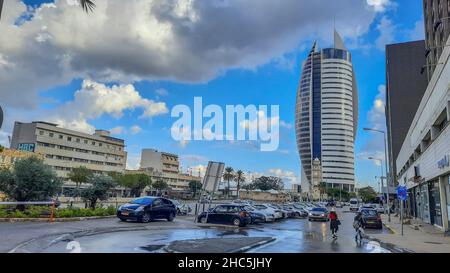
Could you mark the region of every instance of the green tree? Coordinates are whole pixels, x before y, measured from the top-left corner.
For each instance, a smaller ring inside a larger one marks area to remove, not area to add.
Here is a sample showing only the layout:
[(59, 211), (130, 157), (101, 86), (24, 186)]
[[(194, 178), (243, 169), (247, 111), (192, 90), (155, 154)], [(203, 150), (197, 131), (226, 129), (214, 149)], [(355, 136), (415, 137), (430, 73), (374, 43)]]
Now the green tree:
[(373, 200), (377, 197), (377, 193), (376, 192), (372, 187), (368, 186), (369, 187), (365, 187), (358, 190), (359, 195), (363, 201), (364, 202), (369, 202)]
[(241, 183), (245, 182), (245, 178), (244, 173), (242, 170), (238, 170), (236, 173), (234, 180), (237, 182), (237, 194), (239, 199), (239, 192), (241, 187)]
[(195, 198), (197, 193), (197, 192), (201, 190), (203, 185), (201, 182), (194, 180), (192, 181), (190, 181), (189, 184), (190, 191), (193, 193), (193, 198)]
[(157, 190), (158, 194), (161, 194), (162, 191), (168, 189), (169, 187), (168, 183), (163, 180), (158, 180), (152, 184), (152, 187)]
[(91, 209), (95, 209), (97, 204), (98, 200), (106, 200), (109, 198), (109, 194), (110, 190), (114, 188), (117, 184), (115, 182), (110, 176), (104, 175), (95, 175), (89, 178), (89, 182), (90, 186), (86, 188), (81, 191), (81, 196), (84, 201), (88, 203)]
[(4, 148), (1, 144), (0, 147), (0, 153), (4, 151)]
[(325, 182), (320, 182), (316, 187), (318, 188), (320, 196), (321, 201), (323, 197), (323, 196), (327, 191), (327, 183)]
[(226, 168), (225, 169), (225, 173), (223, 174), (223, 178), (227, 181), (226, 194), (227, 198), (229, 198), (230, 188), (230, 181), (234, 179), (235, 177), (234, 171), (232, 167), (228, 167)]
[(81, 166), (79, 167), (73, 168), (69, 174), (66, 176), (73, 182), (75, 182), (77, 191), (79, 191), (81, 184), (86, 183), (88, 182), (90, 178), (94, 175), (93, 171), (83, 166)]
[(136, 174), (126, 174), (122, 175), (118, 174), (112, 174), (112, 178), (120, 185), (130, 190), (131, 196), (135, 197), (139, 197), (144, 189), (148, 186), (151, 186), (152, 182), (150, 177), (147, 175), (143, 173), (140, 173)]
[[(49, 166), (44, 164), (43, 160), (36, 157), (32, 157), (16, 161), (12, 169), (0, 169), (0, 191), (4, 192), (8, 197), (16, 201), (47, 201), (57, 194), (61, 189), (63, 182)], [(18, 206), (18, 209), (24, 210), (24, 206)]]
[(263, 191), (274, 190), (282, 190), (284, 187), (284, 185), (281, 178), (277, 177), (269, 176), (263, 176), (256, 179), (252, 182), (251, 188), (254, 189), (258, 189)]

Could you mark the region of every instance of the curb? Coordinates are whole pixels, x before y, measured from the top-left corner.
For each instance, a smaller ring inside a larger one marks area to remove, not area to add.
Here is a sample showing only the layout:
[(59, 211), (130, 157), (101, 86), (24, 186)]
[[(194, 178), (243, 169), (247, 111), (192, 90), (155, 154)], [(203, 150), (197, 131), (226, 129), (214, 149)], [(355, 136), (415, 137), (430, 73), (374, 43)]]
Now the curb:
[(393, 234), (398, 235), (398, 232), (393, 228), (387, 224), (385, 223), (383, 223), (384, 226), (393, 233)]
[[(54, 222), (69, 222), (86, 221), (90, 220), (107, 219), (114, 218), (117, 216), (114, 215), (110, 216), (104, 216), (84, 217), (64, 218), (54, 218)], [(29, 222), (50, 222), (50, 218), (0, 218), (0, 222), (6, 223)]]
[(274, 237), (271, 238), (254, 244), (244, 247), (241, 248), (235, 251), (230, 252), (232, 253), (243, 253), (250, 250), (269, 243), (274, 241), (277, 239)]

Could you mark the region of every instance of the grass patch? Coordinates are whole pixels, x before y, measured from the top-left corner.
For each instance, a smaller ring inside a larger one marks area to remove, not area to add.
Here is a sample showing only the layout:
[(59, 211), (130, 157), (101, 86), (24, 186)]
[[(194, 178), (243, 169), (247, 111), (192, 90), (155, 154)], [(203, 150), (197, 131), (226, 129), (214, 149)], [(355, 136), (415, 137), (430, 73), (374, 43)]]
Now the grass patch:
[[(106, 208), (87, 209), (83, 208), (59, 208), (55, 209), (54, 218), (63, 218), (86, 217), (111, 216), (116, 214), (116, 209), (114, 206), (110, 206)], [(35, 206), (33, 207), (28, 207), (25, 211), (20, 211), (15, 209), (7, 208), (0, 208), (0, 218), (46, 218), (50, 217), (51, 211), (51, 207), (41, 206)]]

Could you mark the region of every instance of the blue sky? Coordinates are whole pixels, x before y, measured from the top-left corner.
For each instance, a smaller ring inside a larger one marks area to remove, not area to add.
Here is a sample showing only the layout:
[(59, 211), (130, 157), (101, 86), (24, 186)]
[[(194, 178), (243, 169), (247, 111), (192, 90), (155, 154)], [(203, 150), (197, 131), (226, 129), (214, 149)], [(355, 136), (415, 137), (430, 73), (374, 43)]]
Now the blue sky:
[[(41, 21), (49, 20), (45, 25), (33, 18), (23, 25), (21, 30), (13, 30), (5, 18), (0, 25), (0, 29), (11, 31), (25, 42), (32, 37), (38, 41), (36, 54), (40, 56), (44, 44), (53, 51), (42, 53), (39, 66), (34, 62), (30, 69), (13, 73), (16, 66), (11, 66), (12, 72), (3, 77), (19, 77), (14, 84), (21, 82), (20, 88), (31, 90), (25, 95), (30, 101), (18, 103), (10, 90), (4, 89), (0, 90), (0, 101), (4, 101), (7, 116), (6, 123), (0, 135), (0, 141), (5, 142), (15, 120), (30, 121), (37, 118), (64, 121), (71, 117), (66, 124), (77, 124), (87, 129), (94, 127), (112, 130), (115, 136), (126, 139), (130, 167), (136, 168), (142, 148), (154, 148), (180, 155), (184, 170), (191, 166), (197, 169), (204, 167), (208, 160), (221, 161), (234, 168), (258, 174), (274, 174), (282, 176), (288, 184), (300, 181), (300, 162), (296, 147), (294, 124), (295, 101), (301, 63), (307, 54), (314, 40), (318, 40), (320, 48), (331, 45), (332, 19), (324, 17), (321, 29), (308, 33), (308, 21), (299, 21), (298, 31), (283, 30), (284, 25), (280, 23), (280, 34), (275, 30), (267, 35), (262, 34), (268, 26), (255, 19), (254, 40), (250, 42), (237, 34), (238, 30), (228, 32), (222, 28), (224, 35), (231, 35), (226, 39), (201, 37), (204, 41), (188, 41), (186, 37), (179, 41), (190, 43), (184, 56), (179, 54), (171, 66), (158, 69), (156, 64), (148, 68), (146, 63), (161, 63), (171, 59), (171, 54), (161, 60), (156, 55), (143, 61), (138, 58), (126, 66), (120, 60), (126, 63), (133, 55), (125, 50), (113, 51), (121, 47), (132, 47), (138, 50), (147, 45), (136, 45), (125, 40), (113, 40), (116, 45), (110, 43), (96, 49), (95, 45), (90, 47), (96, 54), (89, 55), (81, 46), (66, 46), (62, 37), (57, 28), (51, 26), (51, 21), (59, 16), (54, 10), (60, 9), (69, 14), (75, 14), (64, 0), (56, 1), (56, 7), (29, 12), (38, 12)], [(363, 160), (370, 155), (380, 156), (383, 151), (381, 136), (363, 132), (362, 128), (368, 126), (380, 127), (383, 123), (376, 101), (383, 100), (383, 86), (385, 82), (385, 44), (423, 39), (422, 1), (416, 0), (360, 0), (362, 6), (351, 18), (336, 11), (336, 27), (342, 34), (353, 55), (353, 61), (359, 89), (359, 127), (356, 143), (356, 179), (358, 184), (376, 186), (375, 178), (381, 171), (372, 161)], [(230, 104), (280, 105), (280, 118), (286, 125), (280, 127), (280, 149), (274, 152), (262, 152), (253, 145), (243, 142), (218, 142), (192, 141), (182, 145), (171, 138), (170, 128), (175, 119), (170, 117), (170, 110), (177, 104), (192, 105), (194, 96), (202, 96), (204, 104), (216, 104), (222, 106)], [(105, 90), (117, 85), (131, 84), (140, 98), (113, 111), (101, 104), (88, 108), (79, 107), (81, 102), (90, 103), (89, 99), (82, 100), (75, 95), (77, 90), (83, 90), (83, 81), (88, 79), (95, 82), (98, 89)], [(201, 53), (189, 54), (198, 47), (213, 42), (222, 43), (213, 50), (228, 48), (235, 40), (237, 45), (232, 52), (240, 51), (238, 57), (229, 52), (221, 59)], [(10, 63), (26, 63), (35, 58), (19, 51), (0, 45), (0, 70), (3, 58), (5, 67)], [(162, 110), (143, 119), (143, 109), (158, 102), (164, 104), (169, 113)], [(53, 71), (49, 68), (54, 60), (58, 55), (58, 66), (62, 63), (63, 56), (71, 56), (70, 68), (66, 72), (63, 68)], [(16, 12), (14, 16), (23, 16), (23, 5), (4, 7), (4, 14)], [(198, 6), (198, 12), (187, 15), (194, 23), (190, 26), (195, 28), (199, 21), (194, 17), (210, 7)], [(163, 52), (183, 47), (184, 43), (172, 45), (164, 44)], [(26, 0), (26, 4), (37, 7), (43, 2), (53, 1)], [(74, 25), (64, 22), (71, 28), (74, 38), (80, 35)], [(112, 39), (107, 31), (103, 31), (99, 40)], [(141, 24), (135, 32), (145, 36), (146, 31)], [(149, 34), (152, 41), (168, 37)], [(91, 17), (105, 10), (100, 5)], [(368, 12), (369, 16), (359, 16), (358, 12)], [(205, 31), (203, 26), (197, 34), (202, 36)], [(185, 30), (180, 30), (174, 34), (182, 36)], [(70, 40), (71, 36), (66, 34), (63, 39)], [(33, 79), (33, 74), (44, 75)], [(29, 75), (20, 79), (20, 73)], [(296, 2), (286, 0), (286, 5)], [(4, 78), (5, 86), (11, 84)], [(305, 2), (305, 9), (312, 5)], [(200, 20), (207, 20), (204, 13)], [(104, 60), (97, 56), (105, 54)], [(120, 61), (113, 61), (117, 55)], [(257, 16), (250, 12), (249, 16)]]

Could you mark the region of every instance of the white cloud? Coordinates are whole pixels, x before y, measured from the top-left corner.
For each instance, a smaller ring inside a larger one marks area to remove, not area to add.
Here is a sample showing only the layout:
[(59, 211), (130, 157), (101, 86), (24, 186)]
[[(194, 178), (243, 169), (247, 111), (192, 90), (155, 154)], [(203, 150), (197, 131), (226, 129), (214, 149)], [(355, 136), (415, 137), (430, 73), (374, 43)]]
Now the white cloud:
[(144, 130), (142, 128), (136, 125), (132, 126), (130, 129), (132, 134), (135, 135), (140, 133)]
[(160, 96), (168, 96), (169, 94), (169, 93), (166, 89), (162, 88), (155, 90), (155, 93)]
[(140, 168), (140, 164), (141, 156), (138, 154), (128, 154), (127, 157), (127, 169), (130, 170), (137, 170)]
[(385, 46), (394, 42), (395, 41), (395, 37), (396, 27), (392, 21), (392, 20), (387, 17), (388, 16), (383, 16), (377, 27), (376, 27), (380, 34), (378, 38), (376, 39), (375, 43), (376, 47), (380, 50), (385, 50)]
[(392, 0), (367, 0), (367, 4), (375, 10), (375, 11), (379, 12), (383, 12), (390, 6), (394, 4), (390, 1)]
[[(70, 83), (73, 79), (88, 78), (98, 82), (112, 82), (131, 83), (138, 80), (172, 80), (180, 82), (206, 82), (222, 74), (227, 70), (237, 68), (254, 69), (296, 49), (299, 43), (317, 38), (328, 43), (332, 41), (332, 31), (329, 26), (331, 18), (336, 15), (337, 24), (342, 35), (348, 39), (355, 39), (367, 32), (378, 11), (387, 6), (385, 1), (326, 0), (312, 1), (284, 0), (282, 5), (272, 0), (249, 1), (245, 0), (213, 0), (209, 1), (193, 0), (130, 0), (124, 5), (123, 0), (96, 1), (96, 8), (93, 14), (87, 14), (79, 8), (73, 8), (75, 1), (57, 0), (51, 4), (45, 4), (32, 11), (34, 16), (29, 20), (17, 25), (16, 21), (24, 12), (30, 12), (20, 0), (5, 1), (3, 16), (0, 22), (0, 51), (2, 55), (0, 69), (0, 100), (12, 107), (30, 108), (38, 103), (38, 92)], [(143, 112), (145, 117), (153, 115), (152, 107)]]
[[(48, 113), (44, 113), (48, 116), (46, 119), (56, 123), (63, 127), (90, 133), (94, 132), (94, 127), (87, 122), (90, 120), (96, 119), (104, 115), (110, 115), (116, 118), (121, 118), (126, 110), (143, 109), (142, 118), (165, 114), (168, 110), (165, 103), (152, 101), (141, 97), (137, 90), (131, 84), (125, 85), (114, 85), (110, 87), (90, 80), (84, 80), (81, 89), (75, 92), (74, 99), (53, 110)], [(138, 133), (139, 129), (134, 126), (131, 129), (133, 134)], [(120, 128), (116, 128), (115, 132), (118, 133)]]
[(279, 177), (283, 180), (284, 184), (284, 186), (286, 189), (290, 189), (292, 186), (292, 184), (298, 184), (300, 183), (300, 179), (299, 178), (293, 171), (285, 170), (278, 168), (274, 168), (276, 169), (271, 169), (267, 172), (269, 172), (269, 174)]
[(408, 36), (409, 40), (424, 40), (425, 38), (425, 32), (424, 21), (422, 20), (420, 20), (416, 22), (414, 27), (413, 29), (409, 31)]

